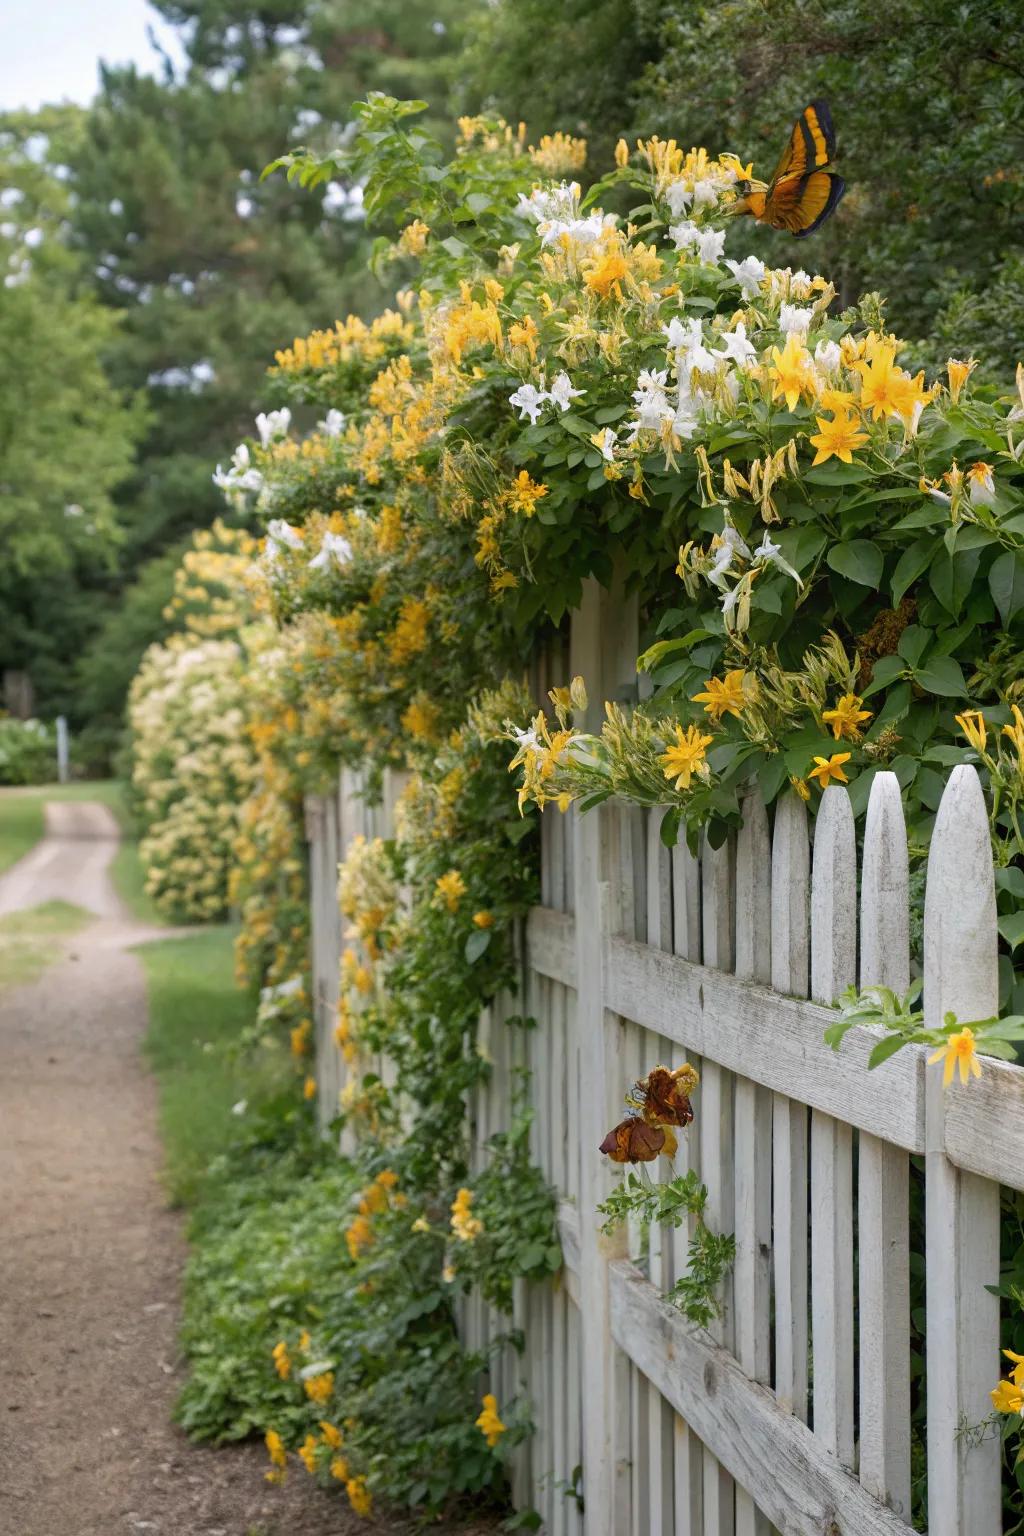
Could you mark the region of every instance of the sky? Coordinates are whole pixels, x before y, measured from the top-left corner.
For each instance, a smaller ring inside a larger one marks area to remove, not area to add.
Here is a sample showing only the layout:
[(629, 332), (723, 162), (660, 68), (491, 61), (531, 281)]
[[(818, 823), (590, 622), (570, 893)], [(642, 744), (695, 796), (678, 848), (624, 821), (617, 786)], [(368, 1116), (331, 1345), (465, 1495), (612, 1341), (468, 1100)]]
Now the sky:
[(99, 59), (112, 63), (134, 62), (145, 73), (158, 73), (163, 65), (147, 38), (147, 26), (151, 26), (174, 61), (180, 63), (181, 51), (175, 31), (143, 0), (0, 0), (0, 111), (68, 100), (85, 105), (97, 91)]

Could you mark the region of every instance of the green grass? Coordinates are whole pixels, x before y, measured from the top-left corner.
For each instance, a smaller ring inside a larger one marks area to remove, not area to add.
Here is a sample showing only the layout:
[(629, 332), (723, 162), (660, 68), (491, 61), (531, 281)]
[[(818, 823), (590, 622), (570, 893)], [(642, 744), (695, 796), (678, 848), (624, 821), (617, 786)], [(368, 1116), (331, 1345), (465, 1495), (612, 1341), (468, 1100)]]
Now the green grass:
[(71, 936), (90, 920), (90, 914), (78, 907), (58, 900), (0, 917), (0, 987), (24, 984), (35, 980), (62, 951), (61, 941)]
[(154, 941), (137, 948), (147, 974), (150, 1020), (144, 1051), (157, 1077), (160, 1097), (160, 1127), (165, 1150), (167, 1190), (174, 1204), (194, 1204), (210, 1162), (236, 1138), (238, 1123), (231, 1109), (238, 1101), (264, 1096), (280, 1081), (283, 1064), (279, 1053), (260, 1052), (256, 1062), (231, 1056), (230, 1047), (254, 1014), (255, 999), (235, 985), (233, 970), (234, 925), (205, 928), (188, 937)]
[(118, 822), (123, 837), (111, 863), (110, 876), (116, 892), (133, 917), (152, 926), (166, 923), (144, 890), (145, 875), (139, 858), (136, 832), (122, 782), (117, 780), (36, 786), (0, 791), (0, 874), (23, 857), (44, 835), (44, 806), (47, 801), (96, 801), (108, 806)]

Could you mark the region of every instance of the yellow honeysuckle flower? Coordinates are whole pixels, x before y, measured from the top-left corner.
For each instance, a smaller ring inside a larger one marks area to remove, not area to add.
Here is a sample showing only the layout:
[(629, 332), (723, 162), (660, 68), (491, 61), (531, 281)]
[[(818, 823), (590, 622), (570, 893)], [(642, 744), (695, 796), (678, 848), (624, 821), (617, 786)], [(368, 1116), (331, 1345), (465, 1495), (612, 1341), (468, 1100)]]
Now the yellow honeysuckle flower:
[(1019, 1354), (1010, 1349), (1004, 1349), (1002, 1352), (1004, 1356), (1014, 1362), (1014, 1367), (1010, 1374), (1013, 1381), (1016, 1386), (1024, 1388), (1024, 1355)]
[(265, 1435), (265, 1444), (272, 1463), (275, 1467), (284, 1468), (287, 1464), (287, 1455), (280, 1435), (271, 1428)]
[(947, 375), (950, 395), (954, 404), (958, 402), (963, 388), (967, 380), (977, 366), (977, 360), (973, 358), (963, 361), (950, 358), (947, 362)]
[(981, 1078), (981, 1067), (977, 1055), (974, 1032), (966, 1026), (959, 1031), (950, 1036), (946, 1044), (938, 1048), (928, 1059), (929, 1066), (944, 1059), (943, 1086), (947, 1088), (953, 1078), (954, 1069), (958, 1067), (961, 1084), (967, 1084), (969, 1074)]
[(372, 1497), (368, 1491), (365, 1477), (348, 1477), (345, 1485), (350, 1504), (354, 1512), (361, 1517), (368, 1517), (372, 1508)]
[(985, 719), (980, 710), (965, 711), (955, 716), (956, 722), (972, 747), (980, 753), (984, 753), (987, 743), (987, 732)]
[(1024, 1409), (1024, 1391), (1020, 1386), (1009, 1380), (1000, 1380), (998, 1387), (991, 1391), (990, 1395), (994, 1410), (1002, 1414), (1021, 1413)]
[(1014, 725), (1004, 725), (1002, 732), (1013, 744), (1020, 761), (1024, 764), (1024, 717), (1019, 706), (1015, 704), (1011, 706), (1014, 719)]
[(506, 1430), (506, 1426), (499, 1417), (497, 1399), (493, 1394), (485, 1394), (482, 1400), (482, 1410), (475, 1423), (485, 1437), (490, 1448), (494, 1448), (501, 1436)]
[(860, 728), (861, 723), (872, 718), (872, 712), (861, 709), (862, 699), (852, 692), (841, 696), (833, 708), (822, 713), (822, 721), (831, 727), (835, 739), (859, 740)]
[(859, 418), (849, 414), (837, 412), (832, 420), (817, 416), (818, 433), (809, 437), (809, 443), (817, 449), (813, 465), (817, 466), (835, 455), (842, 463), (852, 464), (852, 453), (869, 440), (869, 435), (862, 430)]
[(833, 780), (844, 784), (848, 782), (843, 765), (850, 760), (851, 754), (847, 753), (834, 754), (827, 759), (818, 755), (814, 757), (815, 767), (807, 774), (808, 778), (817, 780), (822, 789), (826, 789)]
[(724, 679), (712, 678), (706, 680), (704, 691), (692, 696), (692, 701), (702, 703), (707, 714), (717, 723), (726, 712), (738, 719), (745, 704), (744, 685), (747, 674), (743, 668), (728, 671)]
[(804, 390), (814, 392), (813, 360), (796, 332), (790, 332), (783, 349), (774, 346), (771, 355), (771, 364), (768, 369), (768, 376), (772, 383), (772, 399), (784, 398), (788, 409), (794, 411)]
[(810, 789), (806, 781), (796, 776), (791, 775), (789, 781), (791, 786), (798, 796), (806, 802), (810, 802), (811, 796)]
[(303, 1085), (303, 1098), (308, 1101), (313, 1099), (316, 1095), (317, 1089), (316, 1079), (312, 1076), (307, 1076)]
[(461, 874), (458, 870), (452, 869), (442, 876), (437, 878), (435, 885), (436, 894), (443, 902), (451, 913), (456, 912), (461, 900), (465, 896), (467, 888)]
[(630, 153), (628, 145), (624, 138), (620, 138), (615, 147), (614, 157), (616, 166), (621, 169), (628, 165)]
[(303, 1443), (297, 1454), (304, 1464), (308, 1472), (312, 1474), (316, 1471), (318, 1444), (316, 1437), (311, 1433), (307, 1433)]
[(331, 1449), (336, 1450), (340, 1448), (342, 1444), (342, 1436), (340, 1431), (332, 1423), (325, 1421), (320, 1421), (319, 1427), (322, 1433), (324, 1443), (328, 1445)]
[(703, 774), (706, 770), (706, 748), (715, 739), (710, 735), (703, 735), (696, 726), (691, 725), (684, 734), (682, 726), (676, 725), (676, 739), (658, 759), (666, 778), (674, 781), (675, 790), (689, 789), (694, 773)]
[(333, 1373), (329, 1371), (317, 1374), (305, 1379), (303, 1385), (307, 1396), (313, 1401), (321, 1404), (325, 1403), (333, 1391), (334, 1379)]
[(486, 910), (482, 910), (475, 913), (472, 920), (475, 926), (481, 929), (487, 929), (493, 926), (494, 922), (493, 914)]

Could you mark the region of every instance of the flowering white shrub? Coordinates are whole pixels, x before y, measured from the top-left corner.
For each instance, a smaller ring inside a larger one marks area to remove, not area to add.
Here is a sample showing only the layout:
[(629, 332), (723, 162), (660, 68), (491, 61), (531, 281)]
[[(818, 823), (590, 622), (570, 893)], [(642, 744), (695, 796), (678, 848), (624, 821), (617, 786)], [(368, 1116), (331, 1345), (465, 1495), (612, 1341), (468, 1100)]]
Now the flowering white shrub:
[(139, 849), (147, 871), (146, 889), (163, 912), (176, 919), (211, 921), (226, 915), (233, 842), (239, 829), (239, 809), (255, 780), (255, 752), (247, 732), (243, 702), (244, 650), (234, 639), (197, 640), (182, 634), (150, 648), (131, 687), (129, 717), (134, 740), (133, 781), (145, 830)]

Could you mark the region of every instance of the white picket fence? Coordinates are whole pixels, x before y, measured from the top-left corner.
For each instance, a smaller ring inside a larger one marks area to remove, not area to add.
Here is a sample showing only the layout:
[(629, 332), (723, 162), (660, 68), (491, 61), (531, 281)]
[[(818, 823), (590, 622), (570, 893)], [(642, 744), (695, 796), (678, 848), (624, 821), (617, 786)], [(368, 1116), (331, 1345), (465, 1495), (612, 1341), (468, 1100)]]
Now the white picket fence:
[[(523, 997), (498, 1001), (481, 1021), (479, 1042), (493, 1069), (473, 1108), (474, 1155), (507, 1120), (513, 1067), (531, 1066), (535, 1158), (557, 1190), (565, 1269), (555, 1283), (518, 1288), (515, 1320), (525, 1348), (498, 1347), (490, 1384), (502, 1403), (519, 1391), (531, 1397), (537, 1432), (512, 1469), (516, 1501), (538, 1508), (550, 1536), (898, 1536), (911, 1530), (910, 1157), (923, 1160), (926, 1220), (928, 1529), (932, 1536), (996, 1536), (1001, 1530), (999, 1441), (962, 1432), (986, 1418), (999, 1372), (999, 1304), (988, 1289), (999, 1276), (999, 1182), (1024, 1190), (1024, 1069), (989, 1060), (980, 1081), (942, 1091), (940, 1071), (915, 1047), (868, 1071), (872, 1032), (852, 1031), (837, 1054), (822, 1041), (834, 998), (854, 980), (906, 989), (910, 966), (907, 844), (897, 779), (882, 771), (872, 782), (859, 884), (853, 814), (844, 789), (824, 792), (811, 839), (806, 806), (792, 794), (775, 805), (773, 827), (757, 795), (746, 799), (742, 831), (718, 851), (663, 847), (658, 815), (611, 803), (585, 816), (547, 811), (542, 828), (542, 902), (526, 924)], [(685, 1268), (688, 1230), (601, 1236), (596, 1208), (619, 1173), (596, 1151), (634, 1078), (686, 1059), (701, 1071), (693, 1125), (681, 1140), (675, 1171), (696, 1168), (708, 1191), (707, 1224), (737, 1237), (723, 1319), (705, 1332), (660, 1299)], [(928, 869), (924, 950), (925, 1010), (932, 1025), (950, 1009), (966, 1022), (997, 1010), (997, 928), (986, 806), (973, 769), (953, 770), (937, 817)], [(333, 1034), (341, 930), (334, 895), (336, 865), (353, 835), (388, 831), (389, 809), (368, 810), (347, 770), (338, 796), (310, 804), (319, 1080), (325, 1121), (334, 1111), (344, 1076)], [(590, 586), (573, 620), (571, 652), (538, 678), (539, 691), (577, 671), (588, 679), (595, 728), (602, 698), (635, 696), (636, 611)], [(471, 1298), (461, 1320), (468, 1344), (482, 1347), (509, 1327)], [(538, 1022), (531, 1032), (506, 1026), (503, 1019), (525, 1008)], [(582, 1514), (572, 1479), (582, 1465)]]

